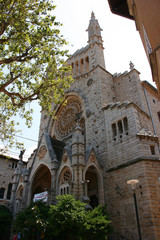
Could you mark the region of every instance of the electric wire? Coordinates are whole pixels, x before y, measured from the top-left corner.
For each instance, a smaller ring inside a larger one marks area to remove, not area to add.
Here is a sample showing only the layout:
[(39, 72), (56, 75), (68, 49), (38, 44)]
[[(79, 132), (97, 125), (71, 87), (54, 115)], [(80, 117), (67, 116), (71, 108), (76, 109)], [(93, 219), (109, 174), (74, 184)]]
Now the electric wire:
[[(21, 136), (17, 135), (14, 136), (20, 138), (21, 138), (26, 140), (35, 142), (39, 143), (40, 141), (33, 139)], [(17, 152), (10, 151), (7, 153), (12, 154), (19, 156), (19, 153)], [(30, 154), (31, 155), (26, 154), (22, 155), (27, 158), (28, 158), (32, 155)], [(56, 147), (60, 149), (62, 149), (64, 148), (57, 145), (54, 145), (54, 147)], [(47, 143), (41, 142), (42, 144), (46, 144)]]

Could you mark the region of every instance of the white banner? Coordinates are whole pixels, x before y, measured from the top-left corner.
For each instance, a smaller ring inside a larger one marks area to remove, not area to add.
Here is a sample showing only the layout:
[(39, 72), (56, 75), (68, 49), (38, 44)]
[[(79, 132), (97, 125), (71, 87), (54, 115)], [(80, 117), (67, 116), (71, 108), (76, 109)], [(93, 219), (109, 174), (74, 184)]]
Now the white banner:
[(44, 202), (47, 202), (48, 198), (48, 192), (46, 191), (41, 193), (35, 194), (34, 195), (33, 202), (35, 202), (41, 200)]

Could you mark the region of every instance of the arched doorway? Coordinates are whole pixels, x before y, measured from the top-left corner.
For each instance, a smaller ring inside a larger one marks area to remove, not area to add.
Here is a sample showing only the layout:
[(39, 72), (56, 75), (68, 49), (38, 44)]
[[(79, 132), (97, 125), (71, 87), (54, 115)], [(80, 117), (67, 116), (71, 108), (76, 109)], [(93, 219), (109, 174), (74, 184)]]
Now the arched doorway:
[(98, 206), (99, 202), (99, 195), (98, 180), (98, 176), (96, 168), (94, 166), (90, 166), (87, 170), (86, 172), (85, 179), (88, 183), (88, 188), (87, 192), (88, 196), (90, 199), (90, 204), (92, 208), (96, 208), (94, 207)]
[(51, 174), (47, 166), (43, 165), (41, 165), (37, 171), (34, 177), (32, 184), (32, 192), (31, 199), (33, 199), (34, 195), (35, 194), (43, 192), (51, 188)]

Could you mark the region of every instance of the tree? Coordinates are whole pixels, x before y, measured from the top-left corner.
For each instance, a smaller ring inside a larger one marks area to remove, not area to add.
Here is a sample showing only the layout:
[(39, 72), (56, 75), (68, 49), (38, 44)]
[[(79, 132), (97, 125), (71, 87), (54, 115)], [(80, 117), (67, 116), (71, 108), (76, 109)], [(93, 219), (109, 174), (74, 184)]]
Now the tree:
[(57, 197), (58, 202), (56, 206), (51, 206), (50, 213), (49, 224), (48, 228), (49, 230), (50, 236), (48, 236), (48, 239), (63, 240), (76, 240), (80, 239), (84, 232), (84, 225), (86, 217), (86, 215), (85, 204), (80, 201), (76, 201), (71, 195), (65, 195), (61, 196)]
[(26, 119), (26, 123), (29, 127), (31, 124), (31, 115), (32, 111), (29, 107), (29, 101), (38, 100), (41, 107), (50, 113), (52, 113), (52, 101), (56, 104), (62, 102), (65, 89), (69, 88), (69, 85), (72, 80), (70, 76), (70, 67), (66, 66), (64, 58), (68, 56), (66, 51), (61, 48), (67, 44), (61, 35), (59, 29), (61, 25), (56, 19), (52, 12), (55, 8), (52, 0), (0, 0), (0, 82), (0, 133), (2, 141), (10, 141), (10, 146), (14, 143), (13, 139), (16, 133), (16, 122), (13, 117), (18, 114), (21, 117)]
[(48, 206), (44, 203), (40, 201), (39, 201), (35, 203), (31, 203), (25, 210), (18, 213), (15, 219), (13, 226), (13, 233), (21, 233), (21, 235), (22, 239), (27, 240), (31, 240), (40, 239), (40, 237), (46, 233), (47, 225), (48, 227), (48, 222), (49, 206)]
[(57, 196), (58, 201), (57, 205), (51, 207), (49, 217), (50, 215), (49, 222), (48, 231), (50, 234), (47, 239), (64, 240), (103, 240), (107, 239), (107, 234), (110, 230), (110, 223), (108, 215), (106, 212), (105, 208), (100, 206), (100, 205), (92, 210), (86, 211), (85, 208), (85, 204), (80, 201), (76, 201), (73, 196), (69, 195)]
[(16, 233), (21, 232), (24, 240), (40, 239), (38, 237), (43, 235), (45, 239), (50, 240), (103, 240), (107, 239), (107, 234), (109, 230), (109, 222), (108, 216), (104, 208), (100, 206), (92, 210), (88, 211), (85, 210), (85, 204), (80, 201), (76, 201), (73, 196), (69, 195), (57, 196), (58, 203), (55, 206), (51, 205), (48, 208), (44, 203), (40, 202), (33, 203), (23, 211), (18, 213), (15, 220), (13, 232)]
[(10, 232), (12, 217), (11, 213), (7, 207), (1, 205), (0, 208), (0, 239), (3, 240), (8, 240), (10, 236)]
[(107, 239), (106, 237), (108, 233), (109, 233), (112, 231), (111, 228), (109, 218), (105, 207), (102, 207), (99, 205), (91, 211), (88, 211), (86, 215), (85, 228), (85, 234), (86, 240), (96, 240), (98, 239), (103, 240)]

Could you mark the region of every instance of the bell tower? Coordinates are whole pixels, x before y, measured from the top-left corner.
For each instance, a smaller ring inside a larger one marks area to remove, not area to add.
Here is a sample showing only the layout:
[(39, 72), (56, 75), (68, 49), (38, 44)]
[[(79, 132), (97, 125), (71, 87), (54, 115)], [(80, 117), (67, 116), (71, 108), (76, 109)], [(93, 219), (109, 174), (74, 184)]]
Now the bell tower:
[(97, 19), (95, 19), (95, 16), (93, 11), (92, 10), (91, 17), (88, 28), (86, 31), (88, 31), (88, 40), (89, 38), (88, 42), (90, 45), (96, 43), (101, 44), (103, 48), (101, 33), (102, 29), (100, 27)]
[(103, 50), (104, 50), (102, 37), (101, 34), (102, 29), (101, 29), (97, 19), (96, 20), (95, 15), (93, 11), (92, 10), (91, 17), (88, 28), (86, 31), (88, 31), (88, 42), (91, 49), (92, 56), (91, 57), (93, 63), (91, 64), (94, 66), (99, 65), (104, 68), (105, 68), (105, 63)]

